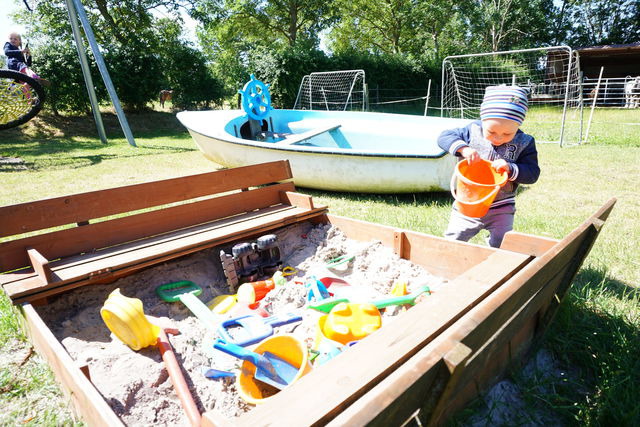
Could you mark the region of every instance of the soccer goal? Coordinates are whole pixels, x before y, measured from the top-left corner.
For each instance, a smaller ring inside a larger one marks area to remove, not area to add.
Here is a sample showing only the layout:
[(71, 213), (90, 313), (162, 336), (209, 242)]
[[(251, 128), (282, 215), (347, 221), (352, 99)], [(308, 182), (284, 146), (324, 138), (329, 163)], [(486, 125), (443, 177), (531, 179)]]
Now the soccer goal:
[(523, 126), (523, 131), (530, 133), (539, 141), (556, 142), (560, 144), (578, 144), (582, 139), (582, 91), (579, 58), (578, 52), (566, 46), (553, 47), (450, 56), (444, 59), (442, 66), (442, 116), (473, 119), (478, 119), (480, 107), (487, 86), (500, 85), (516, 85), (530, 89), (529, 112)]
[(365, 111), (367, 107), (367, 100), (365, 74), (364, 70), (346, 70), (342, 71), (322, 72), (312, 73), (303, 77), (293, 109), (344, 111)]

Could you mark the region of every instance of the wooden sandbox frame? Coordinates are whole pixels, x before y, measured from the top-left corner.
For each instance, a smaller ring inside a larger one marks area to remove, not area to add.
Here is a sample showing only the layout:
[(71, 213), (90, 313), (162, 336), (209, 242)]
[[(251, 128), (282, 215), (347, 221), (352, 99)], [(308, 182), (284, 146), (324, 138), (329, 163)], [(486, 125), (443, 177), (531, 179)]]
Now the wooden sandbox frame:
[(533, 343), (545, 331), (616, 201), (611, 199), (560, 241), (511, 231), (507, 234), (500, 250), (327, 214), (327, 208), (315, 206), (311, 197), (295, 192), (288, 161), (275, 162), (0, 207), (0, 237), (17, 236), (0, 244), (0, 285), (20, 310), (25, 328), (35, 348), (48, 362), (77, 413), (89, 425), (110, 426), (123, 424), (90, 381), (89, 367), (76, 364), (39, 315), (36, 306), (47, 303), (47, 298), (77, 287), (111, 282), (141, 269), (203, 249), (259, 235), (296, 222), (328, 223), (339, 227), (351, 240), (379, 240), (400, 256), (424, 267), (428, 272), (450, 280), (438, 292), (399, 316), (390, 327), (384, 327), (342, 355), (319, 367), (250, 412), (230, 420), (211, 410), (202, 415), (202, 426), (261, 425), (399, 425), (414, 415), (431, 424), (439, 424), (495, 382), (512, 362), (521, 360)]

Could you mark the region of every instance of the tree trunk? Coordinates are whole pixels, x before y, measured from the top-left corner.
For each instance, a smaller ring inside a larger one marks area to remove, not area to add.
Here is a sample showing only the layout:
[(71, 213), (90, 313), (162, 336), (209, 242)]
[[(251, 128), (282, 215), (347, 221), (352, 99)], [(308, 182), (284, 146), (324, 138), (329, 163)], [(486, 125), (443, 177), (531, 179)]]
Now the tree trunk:
[(117, 24), (112, 17), (109, 12), (107, 7), (106, 0), (96, 0), (96, 4), (99, 11), (102, 17), (104, 18), (108, 28), (111, 30), (113, 36), (117, 38), (121, 42), (123, 41)]
[(297, 5), (294, 3), (290, 3), (290, 12), (289, 17), (290, 15), (289, 26), (289, 37), (290, 45), (294, 45), (296, 41), (297, 37), (298, 13)]

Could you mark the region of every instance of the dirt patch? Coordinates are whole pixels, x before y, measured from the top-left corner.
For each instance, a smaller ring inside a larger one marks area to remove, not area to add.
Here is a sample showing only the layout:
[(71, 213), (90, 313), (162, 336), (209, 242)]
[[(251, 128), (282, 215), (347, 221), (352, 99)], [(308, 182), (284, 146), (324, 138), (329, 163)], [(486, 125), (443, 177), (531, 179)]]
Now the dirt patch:
[[(185, 425), (187, 420), (172, 387), (158, 350), (153, 346), (135, 352), (111, 335), (100, 317), (99, 311), (110, 292), (119, 287), (124, 296), (140, 298), (143, 302), (145, 314), (160, 317), (164, 323), (174, 325), (182, 333), (170, 339), (201, 413), (213, 409), (230, 419), (253, 408), (241, 399), (237, 391), (234, 378), (212, 380), (203, 376), (203, 369), (235, 370), (239, 365), (239, 360), (211, 348), (215, 334), (206, 330), (182, 303), (165, 303), (156, 296), (155, 289), (161, 284), (184, 280), (193, 281), (203, 288), (202, 301), (209, 301), (215, 296), (229, 293), (219, 259), (220, 248), (213, 248), (148, 269), (110, 284), (81, 288), (60, 296), (49, 305), (39, 310), (46, 323), (76, 361), (88, 365), (92, 381), (117, 414), (127, 425)], [(312, 277), (340, 276), (350, 284), (348, 297), (351, 301), (362, 302), (387, 296), (395, 281), (408, 280), (410, 291), (425, 283), (435, 289), (444, 282), (420, 267), (400, 258), (379, 242), (361, 242), (347, 239), (341, 231), (328, 225), (314, 226), (304, 223), (284, 228), (276, 232), (284, 264), (298, 269), (285, 285), (273, 291), (265, 298), (263, 306), (272, 314), (297, 311), (303, 315), (303, 322), (279, 327), (277, 332), (292, 333), (310, 344), (313, 340), (317, 319), (322, 313), (304, 308), (307, 292), (303, 283)], [(348, 254), (356, 257), (343, 271), (327, 271), (326, 262), (336, 257)]]

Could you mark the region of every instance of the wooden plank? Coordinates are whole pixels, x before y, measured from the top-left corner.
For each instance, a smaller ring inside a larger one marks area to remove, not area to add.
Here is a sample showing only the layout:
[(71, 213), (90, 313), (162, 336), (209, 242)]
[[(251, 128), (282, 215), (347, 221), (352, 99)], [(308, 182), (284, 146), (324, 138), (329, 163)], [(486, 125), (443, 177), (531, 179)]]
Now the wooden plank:
[(31, 341), (38, 352), (47, 362), (51, 368), (57, 381), (62, 385), (62, 389), (66, 397), (87, 424), (93, 426), (103, 426), (107, 427), (124, 425), (98, 391), (76, 365), (74, 361), (62, 345), (51, 332), (32, 306), (28, 304), (22, 304), (21, 310), (27, 331)]
[(544, 334), (554, 317), (571, 284), (575, 278), (584, 260), (590, 251), (597, 237), (604, 222), (600, 219), (595, 219), (587, 231), (586, 242), (580, 247), (577, 255), (571, 261), (560, 284), (555, 291), (554, 296), (544, 308), (539, 324), (540, 326), (537, 332), (540, 335)]
[[(566, 289), (573, 278), (575, 273), (587, 255), (585, 248), (590, 248), (596, 236), (591, 232), (593, 228), (589, 222), (600, 221), (599, 219), (589, 219), (562, 241), (552, 250), (557, 253), (541, 267), (533, 263), (514, 277), (513, 284), (508, 284), (488, 298), (481, 312), (470, 312), (469, 316), (475, 316), (478, 326), (462, 341), (468, 344), (485, 343), (469, 361), (465, 376), (465, 381), (461, 381), (455, 391), (459, 391), (473, 378), (486, 389), (492, 384), (492, 377), (501, 371), (499, 366), (506, 367), (506, 363), (499, 364), (495, 361), (510, 354), (504, 350), (509, 350), (512, 342), (519, 333), (528, 333), (526, 329), (537, 323), (537, 314), (548, 301), (555, 300), (560, 288)], [(536, 333), (537, 337), (547, 327), (548, 320), (542, 319)], [(526, 284), (536, 284), (532, 293)], [(503, 296), (509, 294), (506, 300)], [(484, 315), (484, 320), (479, 319)]]
[[(421, 266), (434, 275), (451, 280), (462, 274), (467, 270), (485, 260), (492, 254), (496, 252), (495, 248), (471, 244), (464, 242), (454, 241), (422, 233), (403, 230), (404, 235), (403, 244), (403, 257)], [(327, 214), (327, 221), (340, 229), (348, 237), (362, 241), (379, 240), (386, 246), (394, 248), (396, 228), (371, 223), (335, 215)], [(456, 253), (455, 257), (450, 255)]]
[(282, 191), (281, 194), (281, 199), (282, 203), (307, 209), (314, 209), (314, 205), (312, 197), (308, 195), (295, 192), (291, 191)]
[(50, 260), (71, 256), (80, 253), (89, 253), (98, 249), (179, 229), (225, 217), (269, 206), (280, 204), (280, 191), (289, 191), (295, 187), (292, 182), (254, 189), (243, 193), (236, 193), (200, 201), (127, 216), (84, 226), (61, 230), (6, 242), (0, 243), (0, 271), (6, 271), (22, 267), (30, 263), (25, 248), (34, 247), (45, 257)]
[(80, 223), (88, 220), (191, 199), (234, 190), (243, 187), (256, 186), (292, 178), (289, 164), (287, 160), (266, 163), (217, 171), (195, 175), (83, 193), (0, 207), (0, 216), (2, 223), (0, 230), (0, 237), (9, 236), (74, 223)]
[(462, 274), (470, 268), (482, 262), (495, 253), (496, 249), (486, 246), (482, 246), (464, 242), (446, 239), (415, 232), (405, 232), (406, 243), (404, 247), (404, 251), (405, 257), (413, 262), (424, 266), (430, 273), (450, 280)]
[(453, 399), (447, 406), (445, 413), (440, 418), (439, 422), (446, 425), (449, 417), (463, 409), (473, 400), (480, 396), (480, 389), (476, 381), (470, 381), (462, 390), (458, 390), (452, 398)]
[(404, 258), (405, 251), (404, 250), (406, 243), (405, 233), (401, 230), (395, 230), (394, 233), (394, 246), (393, 244), (394, 253), (400, 257), (400, 258)]
[(529, 318), (521, 328), (513, 334), (508, 343), (508, 352), (512, 361), (518, 363), (522, 361), (522, 355), (528, 353), (531, 348), (538, 331), (538, 326), (539, 310), (534, 314), (529, 316)]
[[(479, 392), (484, 392), (499, 380), (518, 355), (510, 353), (510, 343), (514, 336), (520, 333), (534, 332), (527, 330), (535, 316), (535, 310), (540, 301), (532, 301), (528, 309), (520, 310), (491, 336), (487, 338), (485, 343), (480, 347), (468, 361), (465, 367), (464, 377), (457, 383), (452, 393), (453, 398), (448, 403), (446, 408), (438, 422), (442, 422), (457, 409), (465, 405), (469, 401), (462, 401), (462, 391), (471, 384), (475, 385)], [(529, 350), (521, 347), (520, 350)]]
[[(324, 212), (323, 208), (309, 211), (294, 207), (289, 207), (285, 209), (275, 210), (268, 215), (247, 214), (247, 220), (231, 222), (217, 228), (200, 230), (187, 236), (179, 234), (178, 240), (163, 236), (141, 242), (135, 242), (115, 248), (116, 252), (105, 254), (100, 251), (93, 254), (87, 254), (69, 259), (68, 264), (52, 267), (60, 280), (45, 286), (35, 277), (15, 282), (4, 284), (4, 290), (14, 303), (42, 298), (92, 283), (107, 283), (148, 266), (214, 246), (241, 239), (248, 236), (279, 228), (292, 223), (302, 221)], [(143, 245), (136, 248), (132, 245)]]
[[(487, 313), (486, 304), (492, 302), (493, 307), (489, 312), (505, 305), (505, 296), (513, 294), (514, 289), (529, 288), (522, 281), (527, 275), (530, 282), (536, 283), (541, 277), (531, 277), (532, 273), (539, 270), (558, 254), (547, 256), (546, 262), (536, 265), (532, 262), (528, 265), (445, 332), (431, 343), (422, 348), (420, 352), (343, 412), (334, 420), (343, 425), (382, 425), (397, 424), (399, 420), (404, 420), (420, 406), (416, 401), (415, 390), (437, 387), (432, 393), (438, 393), (438, 383), (428, 376), (435, 365), (420, 366), (416, 361), (419, 355), (424, 353), (432, 355), (437, 354), (437, 349), (433, 347), (437, 340), (463, 340), (468, 345), (481, 345), (492, 337), (485, 335), (490, 331), (481, 324), (486, 318), (478, 317), (477, 313)], [(512, 323), (509, 328), (502, 331), (501, 338), (508, 340), (499, 342), (498, 355), (515, 344), (519, 351), (528, 347), (528, 340), (537, 319), (540, 306), (544, 305), (544, 301), (554, 298), (555, 283), (550, 283), (529, 303), (518, 301), (514, 305), (524, 305), (525, 309), (520, 315), (519, 323)], [(475, 397), (488, 378), (471, 377), (471, 372), (465, 372), (464, 377), (469, 381), (461, 381), (455, 389), (451, 400), (443, 414), (441, 420), (445, 420), (451, 411), (461, 407)], [(562, 245), (567, 246), (571, 244), (579, 246), (580, 234), (590, 224), (588, 219), (565, 239)], [(607, 216), (614, 201), (610, 201), (590, 218)], [(478, 370), (481, 374), (485, 372), (488, 360), (497, 360), (495, 352), (478, 364)], [(465, 339), (478, 330), (486, 332), (484, 336), (474, 340)], [(494, 334), (504, 320), (489, 319), (494, 328)], [(562, 275), (559, 271), (551, 280), (563, 281)], [(515, 352), (505, 351), (505, 357), (518, 357)], [(422, 407), (426, 415), (430, 410), (430, 403)], [(523, 337), (523, 343), (515, 342), (520, 333)], [(551, 267), (562, 270), (564, 262)], [(513, 314), (514, 307), (504, 310)], [(495, 364), (496, 369), (506, 367)]]
[(28, 258), (29, 258), (34, 271), (39, 278), (44, 284), (48, 284), (54, 280), (52, 271), (48, 260), (43, 256), (34, 248), (28, 248), (27, 251)]
[[(349, 351), (319, 367), (298, 381), (294, 387), (285, 389), (271, 398), (272, 404), (258, 407), (236, 420), (247, 425), (301, 425), (324, 424), (333, 418), (414, 355), (509, 278), (529, 261), (528, 256), (511, 252), (497, 251), (485, 261), (438, 291), (437, 297), (427, 299), (395, 319), (392, 327), (384, 327), (361, 341)], [(284, 413), (278, 409), (286, 406), (293, 409)], [(312, 395), (322, 396), (322, 399), (307, 399)]]
[(454, 348), (444, 356), (444, 360), (451, 374), (450, 378), (445, 388), (441, 394), (437, 404), (433, 410), (429, 422), (430, 425), (437, 424), (439, 420), (457, 389), (457, 385), (461, 377), (465, 373), (465, 363), (472, 353), (472, 350), (463, 344), (458, 342)]
[(526, 234), (513, 231), (510, 231), (506, 233), (504, 238), (500, 247), (502, 249), (513, 251), (535, 256), (540, 256), (556, 244), (560, 240)]
[(341, 127), (341, 124), (334, 123), (330, 124), (326, 124), (305, 132), (296, 134), (288, 135), (282, 140), (275, 143), (281, 145), (291, 145), (300, 143), (308, 140), (321, 134), (326, 132), (330, 132)]
[[(592, 225), (595, 220), (599, 221), (596, 213), (576, 228), (553, 248), (537, 259), (516, 275), (512, 281), (489, 298), (483, 312), (477, 315), (477, 323), (483, 323), (486, 319), (489, 325), (503, 325), (513, 313), (524, 305), (537, 293), (551, 286), (553, 287), (548, 291), (563, 296), (565, 292), (557, 293), (560, 288), (567, 289), (580, 266), (586, 257), (597, 236), (592, 230)], [(463, 342), (474, 349), (484, 338), (480, 327)], [(613, 205), (609, 205), (608, 213)]]
[(406, 420), (419, 409), (421, 413), (430, 414), (437, 403), (440, 396), (451, 376), (450, 372), (443, 359), (444, 355), (453, 349), (458, 341), (453, 340), (453, 336), (443, 333), (422, 348), (406, 362), (400, 366), (354, 403), (345, 409), (331, 421), (329, 425), (371, 425), (378, 426), (397, 425), (399, 420)]
[(202, 415), (201, 423), (201, 427), (235, 427), (236, 425), (233, 421), (218, 412), (214, 409), (206, 412)]
[[(409, 419), (416, 411), (412, 408), (419, 408), (426, 407), (429, 412), (436, 404), (437, 398), (445, 387), (450, 375), (442, 358), (442, 353), (431, 350), (427, 354), (422, 351), (389, 375), (374, 387), (371, 391), (341, 412), (326, 425), (331, 426), (379, 426), (400, 425), (402, 420)], [(379, 411), (380, 407), (375, 405), (381, 405), (385, 410), (381, 415)], [(375, 394), (375, 399), (368, 398), (371, 393)], [(403, 396), (399, 401), (397, 396)]]

